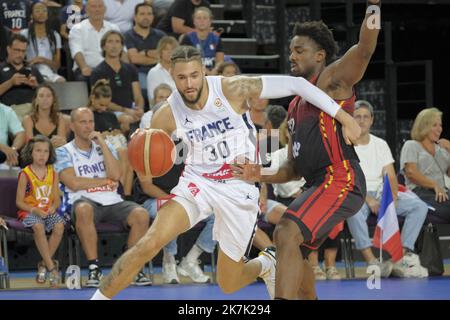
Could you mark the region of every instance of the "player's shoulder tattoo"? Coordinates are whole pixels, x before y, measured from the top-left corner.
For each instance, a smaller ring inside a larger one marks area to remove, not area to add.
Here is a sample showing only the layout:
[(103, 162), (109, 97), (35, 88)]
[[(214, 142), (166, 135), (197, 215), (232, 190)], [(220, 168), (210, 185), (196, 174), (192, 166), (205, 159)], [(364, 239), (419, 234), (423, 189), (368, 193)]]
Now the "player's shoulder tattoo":
[(262, 91), (262, 86), (263, 86), (261, 77), (237, 76), (235, 76), (229, 79), (228, 84), (229, 91), (239, 96), (243, 96), (247, 97), (254, 94), (254, 93), (258, 93)]

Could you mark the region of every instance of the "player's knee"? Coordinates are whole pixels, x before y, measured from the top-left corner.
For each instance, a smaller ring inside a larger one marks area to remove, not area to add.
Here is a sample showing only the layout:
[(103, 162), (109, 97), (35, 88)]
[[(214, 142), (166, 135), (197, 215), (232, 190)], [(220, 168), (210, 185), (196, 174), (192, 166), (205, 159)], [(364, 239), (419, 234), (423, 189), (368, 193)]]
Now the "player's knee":
[(275, 228), (274, 235), (274, 242), (277, 247), (280, 245), (285, 246), (291, 244), (294, 246), (298, 246), (304, 242), (304, 238), (299, 228), (296, 223), (290, 220), (286, 219), (281, 219), (279, 223)]

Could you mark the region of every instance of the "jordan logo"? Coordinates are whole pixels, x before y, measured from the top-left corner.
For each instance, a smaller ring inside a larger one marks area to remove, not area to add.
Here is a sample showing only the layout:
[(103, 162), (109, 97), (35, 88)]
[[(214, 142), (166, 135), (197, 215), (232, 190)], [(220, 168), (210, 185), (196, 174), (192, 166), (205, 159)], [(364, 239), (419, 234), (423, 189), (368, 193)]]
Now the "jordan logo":
[(186, 124), (190, 123), (192, 124), (192, 121), (190, 121), (186, 116), (185, 120), (184, 125), (188, 125)]
[(252, 199), (248, 193), (246, 196), (246, 200), (252, 200)]
[(193, 197), (194, 197), (198, 194), (200, 190), (196, 185), (197, 184), (195, 184), (191, 182), (190, 184), (189, 182), (188, 188), (190, 191)]

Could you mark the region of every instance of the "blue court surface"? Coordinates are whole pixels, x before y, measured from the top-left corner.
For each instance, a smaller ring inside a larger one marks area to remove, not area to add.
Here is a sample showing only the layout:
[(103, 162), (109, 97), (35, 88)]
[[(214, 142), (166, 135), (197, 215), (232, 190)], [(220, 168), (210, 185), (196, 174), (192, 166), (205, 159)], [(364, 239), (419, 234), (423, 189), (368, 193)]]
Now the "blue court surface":
[[(381, 289), (369, 290), (366, 285), (366, 279), (332, 281), (323, 281), (317, 282), (317, 290), (319, 299), (324, 300), (450, 300), (450, 277), (431, 277), (427, 279), (381, 279)], [(158, 285), (147, 287), (130, 287), (121, 292), (116, 298), (122, 300), (268, 300), (268, 295), (264, 283), (255, 283), (231, 295), (226, 295), (222, 293), (217, 285), (208, 284), (202, 285), (192, 285), (188, 284), (178, 285)], [(33, 289), (31, 290), (0, 290), (0, 300), (88, 300), (96, 290), (92, 289), (71, 290), (67, 289)]]

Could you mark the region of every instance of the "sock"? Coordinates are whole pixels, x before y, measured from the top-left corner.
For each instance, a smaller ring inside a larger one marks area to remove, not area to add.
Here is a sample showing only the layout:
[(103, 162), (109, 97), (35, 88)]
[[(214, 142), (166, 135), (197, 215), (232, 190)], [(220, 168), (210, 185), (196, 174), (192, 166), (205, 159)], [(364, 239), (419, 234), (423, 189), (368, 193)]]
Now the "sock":
[(164, 247), (163, 252), (163, 263), (176, 263), (175, 258), (174, 256), (169, 253), (168, 252)]
[(111, 300), (111, 299), (102, 294), (100, 290), (98, 289), (97, 289), (93, 296), (92, 296), (90, 300)]
[(88, 260), (88, 264), (90, 268), (91, 265), (95, 265), (97, 268), (99, 265), (99, 261), (98, 259), (94, 259), (92, 260)]
[(203, 250), (199, 247), (195, 243), (189, 252), (186, 256), (186, 260), (189, 262), (194, 262), (196, 263), (198, 259), (203, 252)]
[(270, 268), (272, 264), (272, 262), (270, 258), (262, 254), (257, 257), (258, 258), (252, 259), (259, 261), (261, 264), (261, 270), (259, 276), (261, 276), (265, 274)]

